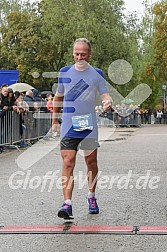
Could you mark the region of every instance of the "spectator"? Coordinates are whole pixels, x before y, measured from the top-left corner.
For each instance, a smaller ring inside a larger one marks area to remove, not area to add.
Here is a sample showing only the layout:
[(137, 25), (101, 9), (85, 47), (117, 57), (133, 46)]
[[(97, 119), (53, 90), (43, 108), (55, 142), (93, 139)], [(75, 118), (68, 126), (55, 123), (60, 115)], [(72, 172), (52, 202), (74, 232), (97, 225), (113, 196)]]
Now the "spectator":
[(148, 124), (151, 124), (151, 118), (152, 112), (150, 108), (149, 107), (147, 111), (148, 119)]
[(18, 112), (18, 108), (16, 104), (16, 100), (14, 96), (13, 90), (10, 88), (8, 88), (8, 106), (10, 111), (12, 111), (13, 110)]
[(0, 108), (5, 110), (6, 112), (8, 109), (8, 87), (2, 87), (1, 92), (1, 101)]
[[(2, 108), (0, 108), (0, 144), (4, 143), (3, 142), (3, 136), (4, 138), (3, 134), (4, 136), (3, 132), (4, 128), (3, 130), (4, 126), (3, 121), (3, 117), (5, 113), (5, 110)], [(0, 149), (0, 153), (2, 153), (4, 149), (4, 148), (1, 144)], [(1, 104), (1, 98), (0, 100), (0, 106)]]
[(20, 94), (20, 92), (19, 91), (15, 91), (14, 94), (15, 99), (17, 100)]
[(32, 112), (36, 109), (34, 109), (34, 105), (33, 92), (30, 90), (29, 89), (26, 93), (26, 95), (24, 97), (24, 101), (27, 102), (27, 103), (29, 107), (29, 111), (33, 111)]
[(9, 84), (5, 83), (1, 85), (1, 88), (6, 87), (8, 87), (8, 85)]
[(10, 111), (14, 110), (17, 111), (17, 107), (15, 103), (15, 99), (14, 97), (13, 90), (5, 86), (4, 86), (1, 91), (1, 101), (0, 108), (5, 110), (6, 111)]
[(146, 108), (144, 111), (144, 121), (146, 125), (148, 122), (148, 110)]
[(16, 103), (20, 111), (21, 112), (25, 112), (29, 111), (29, 107), (27, 102), (25, 101), (24, 100), (24, 96), (21, 94), (20, 94), (16, 101)]
[(22, 140), (21, 141), (19, 146), (22, 147), (26, 147), (27, 145), (27, 143), (25, 141), (25, 132), (26, 128), (25, 121), (25, 116), (27, 116), (26, 111), (27, 113), (29, 111), (29, 107), (27, 103), (27, 102), (24, 101), (24, 95), (22, 94), (20, 94), (16, 101), (16, 103), (18, 107), (19, 111), (20, 127), (20, 135)]
[[(0, 109), (0, 118), (2, 118), (5, 113), (5, 110), (4, 109)], [(0, 103), (1, 105), (1, 101), (0, 99)]]
[(157, 113), (157, 121), (160, 125), (161, 124), (162, 118), (163, 113), (162, 110), (158, 110)]
[(46, 103), (45, 99), (43, 99), (39, 93), (40, 92), (36, 89), (34, 89), (33, 92), (33, 97), (34, 101), (38, 103), (38, 110), (40, 110), (42, 112), (47, 112)]
[(155, 108), (153, 111), (154, 120), (154, 124), (158, 123), (157, 122), (157, 112)]
[(145, 112), (144, 108), (141, 108), (140, 112), (141, 114), (140, 113), (141, 117), (141, 124), (144, 124), (145, 120), (144, 114)]
[(39, 91), (36, 89), (34, 89), (33, 92), (33, 97), (34, 101), (39, 103), (39, 107), (41, 107), (41, 101), (42, 99), (39, 95)]
[[(4, 115), (5, 113), (5, 110), (3, 108), (0, 108), (0, 120)], [(0, 107), (1, 107), (1, 98), (0, 100)]]
[(46, 107), (49, 112), (53, 112), (53, 99), (52, 94), (47, 94), (47, 100)]
[(40, 108), (38, 102), (34, 102), (34, 112), (39, 112), (40, 110)]
[[(1, 112), (1, 141), (2, 143), (6, 143), (10, 141), (11, 137), (12, 127), (12, 119), (11, 114), (10, 114), (6, 111), (17, 111), (18, 109), (16, 105), (15, 104), (15, 100), (14, 96), (13, 91), (12, 89), (8, 89), (8, 88), (6, 85), (2, 87), (1, 94), (1, 102), (0, 106)], [(6, 119), (8, 123), (8, 127), (5, 127)], [(6, 113), (7, 119), (3, 117)]]

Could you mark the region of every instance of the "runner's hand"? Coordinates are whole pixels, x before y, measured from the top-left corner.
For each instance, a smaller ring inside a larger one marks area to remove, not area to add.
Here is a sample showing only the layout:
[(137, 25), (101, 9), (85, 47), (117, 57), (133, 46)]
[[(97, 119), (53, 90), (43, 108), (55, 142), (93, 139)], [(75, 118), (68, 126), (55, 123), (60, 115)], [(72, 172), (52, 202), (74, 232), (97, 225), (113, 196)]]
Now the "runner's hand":
[(110, 100), (104, 100), (102, 101), (103, 109), (105, 112), (106, 112), (110, 110), (112, 106), (112, 101)]
[(52, 123), (52, 133), (56, 133), (56, 131), (59, 135), (60, 129), (60, 125), (57, 120), (56, 122)]

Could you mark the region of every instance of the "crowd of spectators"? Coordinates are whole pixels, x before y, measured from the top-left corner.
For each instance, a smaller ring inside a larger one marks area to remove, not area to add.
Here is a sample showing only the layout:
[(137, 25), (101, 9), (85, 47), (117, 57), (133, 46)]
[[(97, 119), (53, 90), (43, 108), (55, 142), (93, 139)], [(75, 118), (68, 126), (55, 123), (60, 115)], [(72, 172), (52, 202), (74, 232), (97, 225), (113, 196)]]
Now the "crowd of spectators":
[[(0, 127), (2, 130), (3, 119), (4, 115), (9, 111), (15, 111), (19, 113), (20, 123), (21, 124), (20, 128), (20, 132), (21, 136), (23, 134), (24, 118), (25, 113), (30, 111), (33, 112), (44, 112), (48, 113), (53, 112), (53, 103), (52, 105), (53, 99), (52, 94), (48, 94), (46, 98), (43, 98), (37, 89), (29, 90), (25, 92), (17, 92), (19, 91), (13, 92), (13, 90), (7, 84), (3, 84), (1, 87), (0, 92)], [(4, 148), (0, 145), (0, 152), (2, 152)]]
[[(53, 97), (52, 93), (48, 93), (44, 98), (37, 89), (29, 90), (25, 92), (20, 92), (18, 91), (14, 92), (7, 84), (3, 84), (0, 89), (0, 127), (2, 130), (3, 117), (7, 111), (16, 111), (20, 116), (20, 134), (23, 135), (24, 118), (24, 114), (29, 111), (34, 112), (38, 112), (53, 113)], [(142, 108), (138, 105), (130, 104), (119, 104), (111, 108), (109, 112), (104, 112), (101, 105), (95, 107), (97, 115), (97, 120), (99, 128), (102, 124), (107, 124), (111, 127), (118, 127), (139, 126), (142, 124), (149, 124), (153, 123), (156, 124), (167, 123), (167, 116), (166, 112), (162, 109), (158, 108), (158, 109), (151, 110), (150, 108)], [(4, 149), (0, 144), (0, 152)]]
[[(96, 112), (98, 117), (98, 121), (99, 125), (106, 124), (108, 124), (109, 127), (113, 127), (113, 125), (116, 127), (121, 127), (136, 126), (140, 126), (141, 124), (141, 119), (140, 121), (138, 120), (140, 117), (141, 113), (140, 108), (139, 106), (124, 104), (119, 104), (114, 107), (112, 107), (108, 112), (104, 112), (102, 109), (102, 106), (96, 106)], [(104, 118), (106, 119), (104, 122)]]
[(167, 123), (167, 113), (162, 109), (156, 108), (152, 110), (153, 109), (147, 108), (143, 108), (139, 105), (127, 104), (119, 104), (114, 107), (114, 105), (111, 110), (107, 112), (104, 112), (101, 105), (95, 107), (96, 111), (99, 125), (103, 124), (104, 122), (104, 118), (105, 118), (109, 119), (108, 124), (112, 126), (111, 120), (115, 122), (114, 123), (116, 127), (129, 126), (139, 126), (142, 124), (149, 124), (153, 123), (156, 124)]
[(6, 111), (15, 111), (20, 112), (20, 110), (23, 111), (35, 111), (48, 112), (52, 112), (53, 110), (53, 105), (52, 103), (53, 99), (52, 94), (48, 94), (47, 98), (42, 97), (37, 89), (29, 90), (25, 92), (17, 92), (19, 91), (13, 92), (13, 91), (7, 84), (3, 84), (1, 87), (0, 92), (0, 112), (2, 116)]

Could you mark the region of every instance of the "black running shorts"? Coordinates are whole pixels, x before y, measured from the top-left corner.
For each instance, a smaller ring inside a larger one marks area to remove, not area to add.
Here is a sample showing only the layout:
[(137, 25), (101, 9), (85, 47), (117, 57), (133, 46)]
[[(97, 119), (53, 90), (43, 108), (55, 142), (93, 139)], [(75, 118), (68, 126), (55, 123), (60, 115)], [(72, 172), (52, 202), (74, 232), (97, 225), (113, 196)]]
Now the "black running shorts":
[(77, 151), (78, 149), (87, 150), (93, 150), (97, 149), (98, 146), (99, 148), (99, 144), (97, 139), (89, 138), (77, 138), (67, 137), (63, 137), (61, 141), (60, 142), (60, 149), (63, 150), (75, 150)]

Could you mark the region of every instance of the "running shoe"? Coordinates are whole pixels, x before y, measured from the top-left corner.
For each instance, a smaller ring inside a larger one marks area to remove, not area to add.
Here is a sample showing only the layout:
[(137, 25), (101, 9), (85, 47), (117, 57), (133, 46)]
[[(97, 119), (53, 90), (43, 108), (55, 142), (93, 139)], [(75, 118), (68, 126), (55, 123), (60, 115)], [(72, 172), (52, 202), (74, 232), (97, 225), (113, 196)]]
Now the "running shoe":
[(72, 209), (72, 205), (71, 205), (64, 203), (58, 212), (58, 217), (66, 219), (73, 219)]
[(88, 210), (89, 214), (99, 214), (99, 208), (97, 204), (96, 198), (94, 197), (89, 197), (88, 199), (89, 209)]

